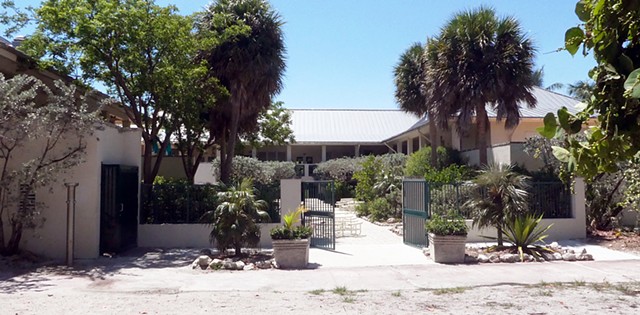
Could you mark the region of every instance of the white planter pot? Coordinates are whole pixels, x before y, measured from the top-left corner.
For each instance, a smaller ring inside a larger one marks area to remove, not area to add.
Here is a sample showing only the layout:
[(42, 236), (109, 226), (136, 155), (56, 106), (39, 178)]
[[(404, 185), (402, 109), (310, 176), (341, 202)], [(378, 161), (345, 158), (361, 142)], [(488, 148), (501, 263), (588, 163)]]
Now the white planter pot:
[(274, 257), (279, 269), (303, 269), (307, 267), (309, 258), (309, 239), (298, 239), (296, 240), (273, 240)]
[(435, 235), (429, 232), (429, 242), (430, 256), (435, 262), (442, 263), (464, 263), (465, 253), (466, 236), (457, 236), (449, 235), (445, 236)]

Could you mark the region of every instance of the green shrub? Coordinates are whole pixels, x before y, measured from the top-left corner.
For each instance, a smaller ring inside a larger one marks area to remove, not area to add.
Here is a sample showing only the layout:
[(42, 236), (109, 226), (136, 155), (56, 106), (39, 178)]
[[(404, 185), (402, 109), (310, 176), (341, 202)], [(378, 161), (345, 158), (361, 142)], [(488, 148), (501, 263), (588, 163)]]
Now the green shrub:
[(356, 198), (362, 201), (371, 201), (377, 197), (374, 187), (376, 183), (376, 179), (378, 175), (382, 169), (382, 165), (381, 161), (374, 156), (368, 156), (361, 164), (361, 169), (355, 172), (353, 178), (357, 180), (357, 184), (355, 190)]
[(362, 157), (353, 158), (349, 157), (344, 157), (325, 161), (318, 164), (313, 173), (323, 179), (333, 180), (337, 182), (345, 182), (343, 183), (351, 182), (353, 174), (361, 168), (361, 163), (366, 158)]
[(520, 216), (506, 222), (503, 234), (506, 240), (511, 243), (513, 248), (517, 249), (521, 261), (524, 261), (524, 254), (527, 253), (537, 257), (542, 257), (542, 252), (549, 251), (545, 248), (540, 246), (533, 246), (537, 243), (542, 243), (548, 235), (543, 234), (550, 229), (552, 225), (544, 227), (538, 226), (541, 221), (543, 216), (536, 217), (533, 215), (529, 214), (524, 216)]
[(369, 214), (369, 218), (373, 221), (382, 221), (386, 220), (394, 215), (395, 209), (387, 199), (379, 197), (371, 201), (366, 204)]
[(415, 177), (424, 177), (429, 173), (435, 170), (440, 170), (448, 167), (451, 165), (464, 165), (465, 163), (460, 154), (459, 151), (442, 147), (437, 147), (437, 164), (435, 167), (431, 165), (431, 147), (424, 147), (410, 155), (406, 160), (406, 164), (404, 172), (406, 176)]
[[(291, 162), (267, 161), (261, 161), (255, 158), (240, 156), (235, 156), (232, 163), (231, 181), (236, 184), (240, 183), (244, 178), (251, 178), (257, 184), (267, 184), (278, 183), (282, 179), (293, 178), (296, 176), (295, 171), (295, 163)], [(212, 163), (212, 171), (215, 177), (219, 177), (220, 163), (219, 159), (215, 159)]]
[(425, 229), (428, 233), (432, 233), (436, 235), (442, 236), (451, 235), (456, 235), (467, 236), (468, 228), (465, 221), (463, 217), (456, 213), (451, 211), (449, 211), (447, 215), (442, 216), (438, 214), (432, 214), (431, 218), (425, 223)]

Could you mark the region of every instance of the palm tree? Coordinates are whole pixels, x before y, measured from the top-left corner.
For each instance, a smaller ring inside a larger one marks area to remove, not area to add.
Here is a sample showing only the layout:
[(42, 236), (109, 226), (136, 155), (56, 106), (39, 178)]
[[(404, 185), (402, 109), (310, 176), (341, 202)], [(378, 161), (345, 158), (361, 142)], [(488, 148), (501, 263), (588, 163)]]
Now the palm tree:
[(235, 255), (240, 257), (242, 247), (246, 245), (253, 246), (257, 245), (260, 240), (260, 228), (255, 221), (269, 220), (269, 214), (265, 211), (269, 205), (263, 200), (256, 200), (252, 180), (245, 179), (236, 187), (232, 187), (227, 191), (219, 192), (218, 197), (221, 202), (215, 209), (204, 214), (200, 221), (206, 222), (212, 226), (212, 230), (210, 234), (210, 241), (217, 241), (216, 245), (221, 252), (225, 252), (228, 248), (233, 247), (235, 250)]
[(430, 80), (425, 81), (427, 102), (433, 105), (439, 125), (446, 126), (452, 116), (457, 116), (457, 129), (463, 133), (471, 126), (475, 116), (477, 131), (477, 144), (481, 164), (487, 164), (487, 134), (489, 127), (486, 105), (496, 112), (498, 122), (505, 118), (505, 128), (513, 128), (518, 125), (520, 117), (519, 103), (524, 102), (530, 107), (534, 107), (537, 102), (531, 90), (534, 84), (532, 76), (535, 50), (532, 43), (523, 33), (517, 20), (511, 17), (497, 18), (493, 9), (481, 7), (478, 9), (459, 13), (444, 26), (439, 36), (427, 45), (426, 75)]
[(595, 87), (595, 83), (592, 81), (581, 81), (583, 80), (575, 82), (574, 84), (569, 84), (568, 91), (569, 95), (579, 100), (584, 102), (588, 100), (591, 96)]
[(425, 64), (423, 60), (424, 54), (424, 49), (421, 43), (414, 43), (401, 55), (398, 64), (394, 67), (395, 98), (401, 109), (407, 112), (412, 113), (420, 117), (426, 114), (429, 121), (429, 130), (431, 146), (431, 164), (434, 169), (437, 165), (436, 125), (431, 112), (429, 105), (426, 101), (425, 91), (423, 85), (425, 79), (424, 72)]
[(532, 74), (533, 78), (533, 83), (534, 85), (545, 89), (546, 90), (551, 91), (555, 91), (563, 88), (564, 84), (557, 82), (550, 85), (546, 87), (543, 87), (544, 83), (544, 66), (534, 70)]
[(285, 48), (281, 26), (284, 24), (279, 16), (265, 0), (217, 0), (210, 4), (201, 15), (198, 24), (199, 33), (205, 36), (209, 32), (217, 34), (221, 41), (208, 51), (203, 51), (201, 57), (207, 61), (210, 69), (210, 74), (219, 80), (227, 89), (230, 95), (227, 100), (222, 100), (222, 104), (211, 110), (209, 116), (211, 134), (215, 136), (221, 148), (220, 179), (223, 183), (229, 184), (232, 161), (239, 135), (257, 131), (257, 117), (269, 108), (273, 96), (282, 89), (282, 78), (285, 68)]
[(477, 193), (463, 205), (471, 211), (473, 219), (473, 225), (482, 228), (492, 226), (497, 229), (497, 236), (498, 246), (503, 246), (503, 229), (506, 222), (510, 222), (527, 211), (528, 185), (528, 177), (524, 175), (516, 173), (510, 165), (490, 163), (483, 168), (480, 173), (473, 181)]

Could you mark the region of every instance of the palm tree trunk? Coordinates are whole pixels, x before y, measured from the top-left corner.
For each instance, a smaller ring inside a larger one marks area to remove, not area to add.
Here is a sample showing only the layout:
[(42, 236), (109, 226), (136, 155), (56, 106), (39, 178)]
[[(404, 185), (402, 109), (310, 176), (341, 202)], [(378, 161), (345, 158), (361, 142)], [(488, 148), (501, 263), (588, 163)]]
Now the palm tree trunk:
[(477, 106), (476, 114), (477, 126), (477, 145), (479, 152), (479, 163), (481, 166), (488, 164), (487, 153), (487, 139), (488, 119), (487, 114), (484, 102), (479, 106)]
[(241, 107), (246, 103), (246, 91), (242, 83), (234, 83), (234, 88), (232, 88), (231, 113), (231, 121), (230, 123), (226, 141), (226, 148), (223, 149), (221, 161), (220, 179), (224, 184), (229, 185), (232, 166), (232, 162), (235, 152), (235, 147), (238, 136), (239, 124)]
[(429, 114), (429, 133), (431, 145), (431, 166), (434, 168), (438, 168), (437, 149), (438, 145), (437, 144), (437, 130), (435, 122), (432, 117), (434, 117), (433, 115)]
[(497, 227), (497, 240), (498, 246), (503, 246), (503, 233), (502, 226), (500, 223)]

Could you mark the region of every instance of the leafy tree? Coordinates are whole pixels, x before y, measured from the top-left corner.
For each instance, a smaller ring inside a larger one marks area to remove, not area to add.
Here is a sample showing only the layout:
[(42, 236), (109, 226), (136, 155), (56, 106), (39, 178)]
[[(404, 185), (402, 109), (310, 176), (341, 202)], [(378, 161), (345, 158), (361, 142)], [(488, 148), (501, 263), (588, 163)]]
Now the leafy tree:
[(425, 81), (427, 100), (435, 109), (436, 118), (441, 126), (446, 127), (452, 115), (457, 117), (457, 128), (464, 133), (471, 124), (475, 115), (480, 164), (487, 164), (487, 132), (489, 127), (486, 106), (490, 106), (496, 113), (498, 121), (505, 119), (505, 127), (512, 128), (518, 125), (520, 118), (520, 102), (524, 102), (530, 107), (536, 106), (536, 100), (532, 93), (533, 80), (532, 75), (535, 50), (532, 43), (523, 32), (518, 21), (512, 17), (498, 18), (493, 9), (482, 7), (474, 10), (459, 13), (446, 23), (438, 37), (427, 43), (426, 76), (431, 79)]
[[(55, 81), (54, 85), (50, 88), (34, 77), (18, 74), (9, 80), (0, 74), (0, 244), (0, 254), (11, 255), (18, 252), (24, 228), (34, 228), (39, 224), (42, 205), (38, 203), (34, 204), (30, 202), (29, 195), (41, 188), (54, 184), (61, 174), (82, 162), (85, 155), (86, 144), (85, 137), (90, 135), (100, 120), (96, 112), (89, 111), (84, 96), (80, 96), (75, 87), (66, 85), (60, 81)], [(10, 229), (9, 240), (5, 241), (5, 221)]]
[[(124, 107), (127, 115), (141, 130), (144, 144), (143, 163), (143, 179), (145, 183), (152, 183), (158, 171), (163, 158), (162, 153), (153, 161), (153, 147), (157, 142), (160, 152), (165, 152), (177, 125), (168, 123), (177, 104), (183, 103), (182, 95), (175, 91), (182, 91), (193, 82), (189, 80), (202, 64), (192, 61), (197, 51), (212, 44), (212, 36), (206, 42), (192, 36), (193, 22), (191, 18), (179, 15), (174, 6), (164, 7), (156, 5), (153, 0), (45, 0), (27, 19), (21, 14), (12, 15), (14, 22), (19, 24), (29, 20), (35, 22), (36, 30), (19, 48), (39, 61), (42, 67), (50, 66), (66, 74), (70, 74), (88, 84), (94, 81), (102, 82), (109, 88), (110, 94), (116, 97)], [(4, 2), (5, 8), (13, 3)], [(201, 34), (200, 39), (211, 33)]]
[(432, 108), (431, 103), (427, 102), (426, 90), (423, 88), (424, 82), (427, 78), (425, 75), (425, 54), (424, 49), (421, 43), (416, 43), (411, 46), (400, 56), (400, 60), (394, 69), (394, 80), (396, 88), (395, 93), (396, 102), (400, 105), (400, 108), (406, 112), (412, 113), (422, 118), (426, 114), (427, 114), (431, 147), (431, 165), (436, 168), (437, 160), (436, 148), (437, 146), (437, 130)]
[(381, 161), (374, 156), (368, 156), (361, 164), (361, 169), (357, 171), (353, 174), (353, 178), (357, 180), (356, 191), (356, 199), (367, 202), (374, 200), (377, 196), (373, 186), (375, 186), (377, 177), (380, 173), (382, 169), (382, 165)]
[[(623, 0), (581, 0), (576, 3), (575, 13), (582, 22), (579, 26), (568, 29), (565, 34), (565, 49), (574, 56), (581, 47), (583, 54), (592, 54), (598, 64), (588, 73), (595, 85), (584, 109), (576, 115), (572, 115), (565, 109), (558, 111), (557, 117), (551, 113), (545, 117), (545, 127), (539, 131), (547, 138), (560, 136), (564, 133), (569, 135), (568, 148), (554, 147), (555, 155), (562, 161), (566, 163), (571, 171), (583, 176), (588, 182), (600, 173), (614, 172), (619, 169), (621, 163), (634, 158), (640, 158), (640, 74), (640, 39), (638, 35), (640, 31), (640, 2)], [(592, 117), (596, 117), (597, 125), (589, 128), (587, 132), (582, 132), (583, 125)], [(574, 138), (578, 134), (584, 134), (585, 139)]]
[(201, 52), (201, 58), (207, 61), (211, 76), (217, 77), (230, 93), (230, 97), (210, 112), (210, 131), (216, 138), (221, 149), (220, 178), (222, 182), (229, 183), (232, 163), (237, 143), (240, 135), (256, 131), (258, 118), (271, 104), (272, 97), (281, 90), (285, 63), (284, 57), (285, 51), (281, 18), (265, 0), (218, 0), (209, 5), (200, 15), (198, 23), (198, 32), (211, 32), (221, 38), (220, 42), (212, 48)]
[(505, 164), (499, 164), (491, 163), (483, 168), (480, 173), (473, 181), (477, 193), (463, 205), (471, 211), (473, 219), (473, 225), (481, 228), (492, 226), (497, 229), (497, 241), (499, 246), (503, 246), (503, 232), (505, 223), (515, 220), (515, 218), (526, 213), (528, 193), (526, 190), (528, 186), (528, 177), (517, 173), (513, 171), (512, 166)]
[(438, 147), (436, 151), (437, 161), (435, 164), (429, 164), (429, 160), (432, 156), (432, 151), (431, 147), (424, 147), (410, 155), (407, 159), (404, 171), (405, 176), (424, 177), (428, 174), (446, 168), (452, 164), (463, 165), (464, 162), (458, 151), (443, 147)]
[(226, 252), (228, 248), (235, 248), (235, 256), (240, 256), (242, 247), (245, 246), (256, 246), (260, 240), (260, 228), (255, 221), (265, 220), (269, 220), (269, 215), (263, 210), (267, 208), (267, 203), (262, 200), (256, 200), (253, 190), (253, 184), (251, 180), (246, 179), (236, 187), (232, 187), (227, 191), (218, 193), (218, 197), (221, 202), (215, 210), (207, 212), (203, 216), (202, 220), (209, 223), (212, 227), (209, 239), (213, 242), (215, 239), (217, 248), (222, 252)]
[(291, 116), (291, 111), (285, 108), (283, 102), (273, 102), (268, 110), (261, 112), (258, 117), (258, 131), (254, 133), (250, 133), (245, 136), (252, 147), (257, 148), (267, 146), (274, 146), (283, 145), (287, 143), (294, 143), (295, 139), (291, 125), (292, 121)]

